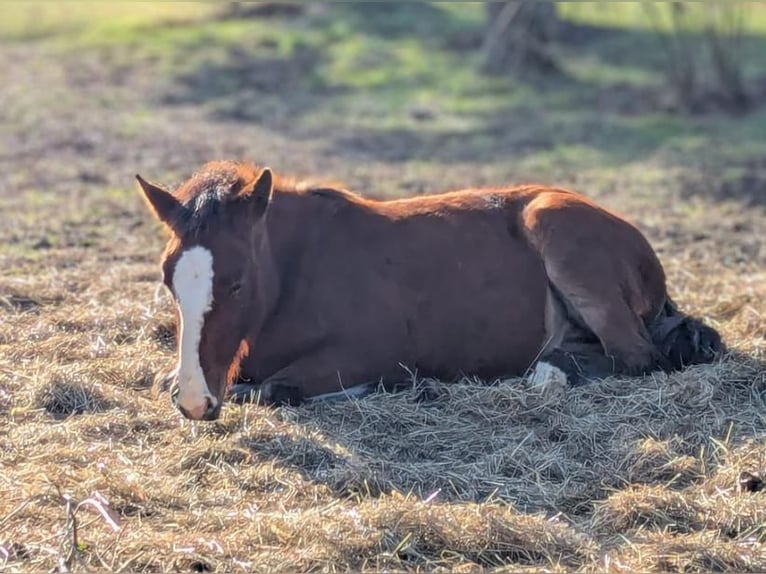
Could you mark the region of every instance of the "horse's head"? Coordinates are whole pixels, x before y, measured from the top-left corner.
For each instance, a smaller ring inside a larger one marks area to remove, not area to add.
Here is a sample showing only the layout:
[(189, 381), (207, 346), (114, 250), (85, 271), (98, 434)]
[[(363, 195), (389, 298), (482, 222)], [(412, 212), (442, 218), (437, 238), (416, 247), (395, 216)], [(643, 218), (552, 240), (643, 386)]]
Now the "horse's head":
[(264, 220), (273, 191), (272, 174), (268, 168), (258, 170), (233, 162), (217, 162), (208, 165), (172, 193), (137, 176), (142, 191), (154, 214), (172, 232), (162, 259), (163, 282), (173, 294), (177, 309), (178, 385), (174, 401), (181, 412), (189, 419), (213, 420), (218, 417), (227, 386), (236, 375), (242, 356), (248, 352), (247, 329), (261, 297), (258, 272), (259, 254), (268, 251)]

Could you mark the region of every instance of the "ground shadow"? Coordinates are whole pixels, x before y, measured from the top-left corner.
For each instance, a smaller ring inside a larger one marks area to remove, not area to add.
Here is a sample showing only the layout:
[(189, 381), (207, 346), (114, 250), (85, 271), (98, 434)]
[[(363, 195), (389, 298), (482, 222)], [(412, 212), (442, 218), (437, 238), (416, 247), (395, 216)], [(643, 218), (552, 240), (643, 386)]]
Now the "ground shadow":
[[(480, 502), (491, 499), (505, 502), (524, 512), (564, 513), (571, 517), (588, 517), (598, 503), (623, 488), (646, 485), (681, 491), (706, 480), (721, 463), (716, 444), (728, 439), (731, 446), (766, 434), (761, 418), (748, 418), (747, 413), (766, 406), (766, 387), (759, 376), (766, 364), (751, 357), (732, 354), (724, 365), (696, 367), (657, 386), (644, 380), (611, 380), (571, 390), (565, 402), (553, 404), (528, 390), (518, 380), (484, 386), (476, 384), (440, 385), (440, 391), (427, 401), (418, 400), (422, 390), (418, 386), (392, 395), (376, 395), (357, 401), (282, 410), (288, 421), (311, 430), (310, 438), (289, 436), (283, 433), (244, 437), (239, 445), (252, 451), (255, 461), (273, 461), (299, 472), (305, 480), (326, 486), (339, 496), (377, 497), (395, 491), (442, 502)], [(713, 413), (725, 409), (723, 419)]]
[(106, 412), (115, 408), (113, 401), (107, 398), (96, 386), (86, 383), (76, 383), (53, 379), (49, 385), (39, 391), (34, 398), (34, 404), (55, 418), (61, 420), (73, 415), (77, 415)]
[(288, 129), (298, 123), (303, 113), (314, 108), (320, 99), (340, 92), (342, 88), (327, 86), (317, 71), (321, 64), (322, 54), (308, 46), (298, 44), (289, 56), (256, 56), (242, 47), (232, 46), (225, 48), (225, 56), (221, 62), (204, 62), (192, 71), (183, 73), (176, 78), (170, 89), (161, 99), (164, 104), (185, 104), (208, 105), (214, 117), (220, 119), (256, 123), (276, 129)]
[(350, 28), (372, 36), (376, 36), (386, 39), (420, 38), (426, 41), (434, 41), (439, 42), (447, 36), (465, 29), (452, 13), (437, 3), (423, 2), (405, 2), (394, 4), (382, 1), (372, 2), (345, 2), (333, 6), (332, 17), (345, 20)]
[(518, 162), (537, 154), (573, 146), (594, 149), (607, 165), (616, 166), (653, 153), (661, 144), (653, 134), (615, 122), (605, 121), (604, 115), (590, 110), (580, 110), (576, 118), (568, 112), (561, 114), (550, 114), (545, 109), (514, 106), (495, 110), (473, 117), (476, 127), (469, 129), (447, 129), (422, 123), (419, 127), (405, 128), (358, 128), (337, 134), (332, 141), (331, 151), (363, 159), (374, 159), (391, 162), (429, 161), (442, 164), (452, 164), (458, 162), (488, 164), (504, 161)]

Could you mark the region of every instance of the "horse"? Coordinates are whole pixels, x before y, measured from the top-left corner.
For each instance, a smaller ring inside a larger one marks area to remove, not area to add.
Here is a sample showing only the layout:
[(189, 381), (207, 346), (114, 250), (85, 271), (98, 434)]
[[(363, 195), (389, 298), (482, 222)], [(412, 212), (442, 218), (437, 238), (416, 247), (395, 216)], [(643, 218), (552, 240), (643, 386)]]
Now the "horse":
[(336, 396), (361, 395), (373, 386), (405, 382), (413, 373), (448, 382), (466, 374), (485, 380), (526, 375), (531, 385), (578, 384), (614, 375), (637, 376), (715, 361), (725, 350), (719, 333), (696, 317), (682, 313), (668, 295), (663, 267), (646, 238), (635, 226), (575, 191), (539, 185), (470, 189), (397, 199), (371, 199), (336, 185), (314, 184), (276, 175), (267, 167), (229, 160), (208, 162), (173, 192), (136, 175), (148, 207), (168, 231), (169, 238), (161, 260), (163, 282), (172, 293), (177, 313), (177, 364), (154, 381), (176, 381), (172, 399), (185, 417), (196, 420), (216, 420), (227, 394), (233, 402), (255, 396), (262, 404), (294, 404)]

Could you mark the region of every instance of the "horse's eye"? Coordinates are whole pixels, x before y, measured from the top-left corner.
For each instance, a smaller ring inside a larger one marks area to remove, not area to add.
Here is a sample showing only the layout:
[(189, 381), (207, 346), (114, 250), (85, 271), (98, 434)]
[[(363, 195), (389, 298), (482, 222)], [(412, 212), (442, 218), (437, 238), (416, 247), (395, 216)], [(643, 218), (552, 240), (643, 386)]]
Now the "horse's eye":
[(241, 283), (238, 281), (236, 281), (231, 284), (230, 289), (230, 294), (234, 294), (238, 293), (241, 289)]

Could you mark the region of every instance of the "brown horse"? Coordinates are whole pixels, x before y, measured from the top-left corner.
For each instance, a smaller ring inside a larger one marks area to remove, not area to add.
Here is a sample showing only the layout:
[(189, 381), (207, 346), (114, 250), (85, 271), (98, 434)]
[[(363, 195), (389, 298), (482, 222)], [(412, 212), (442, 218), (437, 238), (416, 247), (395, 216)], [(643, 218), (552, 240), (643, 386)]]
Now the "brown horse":
[(724, 349), (717, 331), (679, 312), (667, 295), (663, 268), (645, 238), (635, 227), (582, 196), (566, 190), (539, 186), (464, 190), (437, 195), (385, 201), (368, 200), (342, 189), (302, 184), (273, 176), (271, 169), (226, 161), (210, 163), (172, 193), (137, 176), (150, 208), (172, 233), (162, 260), (164, 282), (174, 295), (178, 313), (178, 364), (170, 376), (176, 379), (175, 403), (189, 419), (216, 419), (228, 388), (236, 400), (255, 391), (265, 404), (293, 403), (330, 394), (361, 391), (379, 383), (392, 384), (407, 379), (405, 368), (447, 381), (464, 373), (489, 378), (524, 375), (533, 365), (532, 384), (568, 381), (573, 384), (614, 374), (636, 375), (714, 360)]

